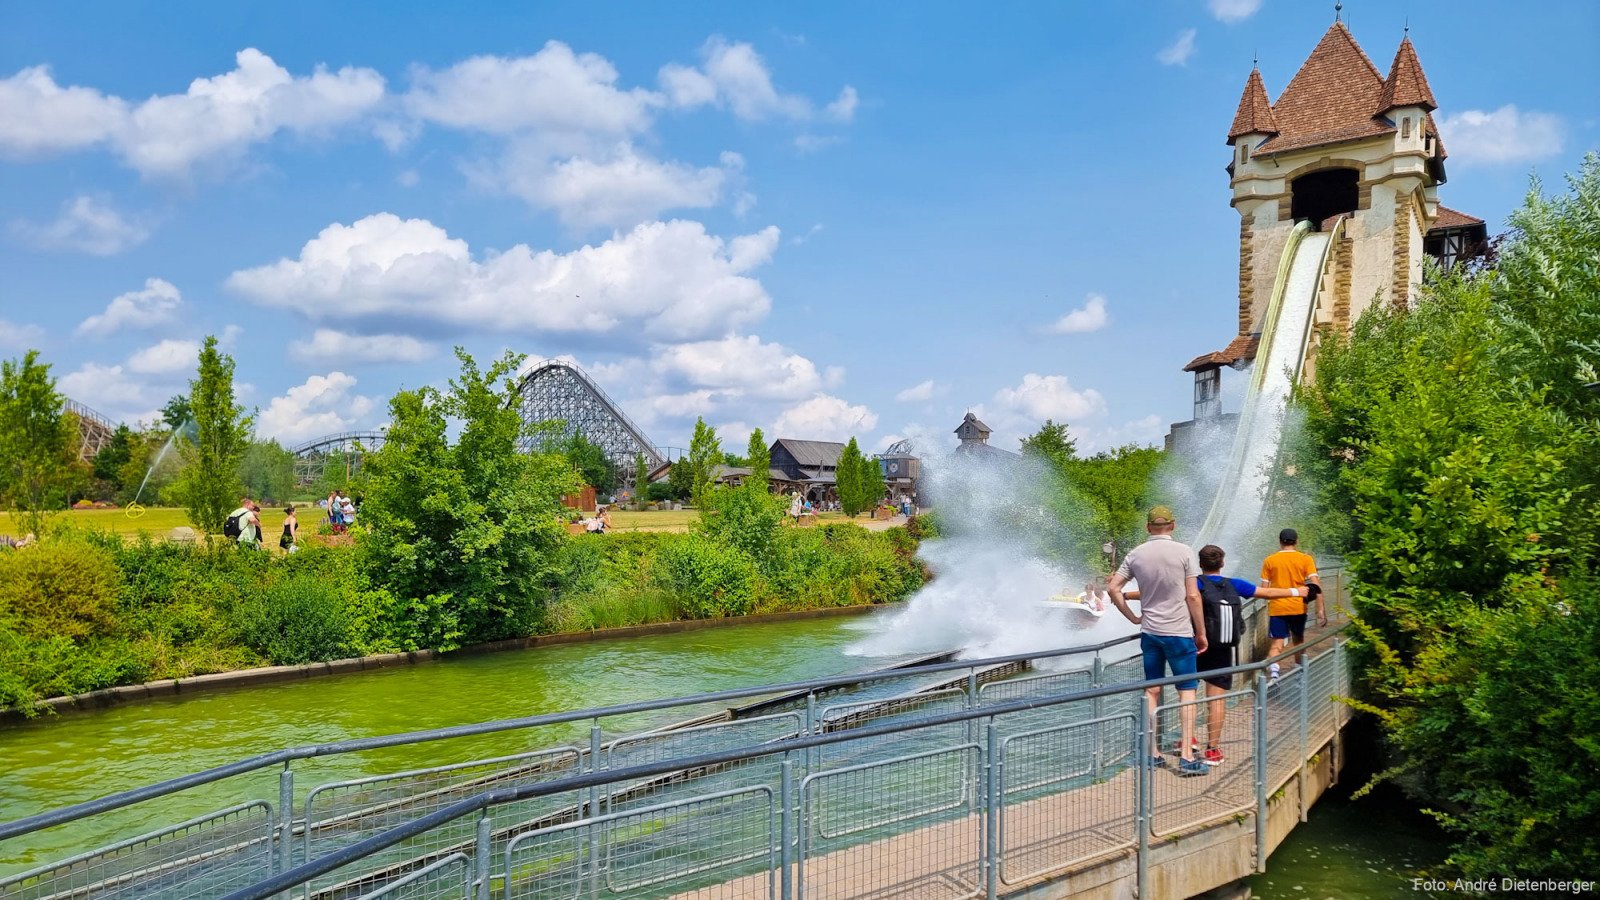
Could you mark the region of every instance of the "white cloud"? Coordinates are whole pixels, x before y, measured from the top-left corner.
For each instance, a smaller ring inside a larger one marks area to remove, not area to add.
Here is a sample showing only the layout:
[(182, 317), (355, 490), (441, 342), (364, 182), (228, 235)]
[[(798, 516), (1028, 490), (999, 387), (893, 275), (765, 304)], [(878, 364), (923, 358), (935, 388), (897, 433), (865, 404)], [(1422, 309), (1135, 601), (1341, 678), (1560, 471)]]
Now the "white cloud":
[(843, 143), (845, 139), (841, 136), (831, 135), (822, 136), (809, 134), (803, 134), (795, 137), (793, 143), (796, 149), (802, 154), (810, 154)]
[(1197, 30), (1193, 28), (1183, 30), (1174, 42), (1157, 53), (1157, 59), (1164, 65), (1185, 65), (1194, 53)]
[(776, 343), (763, 343), (758, 336), (731, 336), (717, 340), (675, 344), (657, 348), (651, 365), (656, 372), (679, 379), (695, 387), (731, 391), (737, 396), (764, 398), (791, 399), (808, 396), (821, 388), (824, 380), (812, 362)]
[(42, 249), (78, 252), (101, 256), (115, 255), (141, 243), (148, 237), (148, 230), (140, 223), (129, 220), (108, 204), (87, 195), (81, 195), (63, 205), (60, 215), (53, 222), (38, 224), (20, 220), (12, 224), (13, 232), (34, 246)]
[(136, 106), (89, 88), (58, 86), (45, 67), (26, 69), (0, 83), (0, 107), (8, 110), (0, 126), (0, 150), (19, 155), (84, 148), (101, 143), (109, 143), (128, 164), (146, 177), (181, 178), (200, 162), (227, 160), (280, 132), (314, 136), (364, 115), (383, 99), (384, 79), (372, 69), (345, 67), (334, 73), (319, 65), (309, 76), (294, 76), (259, 50), (247, 48), (236, 53), (236, 69), (213, 77), (194, 79), (185, 93), (154, 96)]
[(1080, 390), (1073, 388), (1066, 376), (1027, 373), (1018, 386), (999, 389), (993, 398), (1001, 409), (1036, 422), (1042, 422), (1046, 419), (1070, 422), (1105, 413), (1106, 407), (1105, 400), (1099, 392), (1091, 388)]
[(900, 402), (918, 402), (930, 400), (939, 388), (931, 378), (918, 384), (900, 391), (896, 394), (895, 399)]
[(0, 81), (0, 151), (12, 156), (32, 156), (85, 147), (108, 140), (126, 126), (128, 111), (126, 102), (91, 88), (57, 85), (47, 65), (23, 69), (15, 75)]
[(544, 331), (606, 333), (624, 326), (652, 338), (687, 340), (712, 336), (764, 316), (771, 301), (759, 281), (747, 274), (770, 260), (780, 237), (777, 227), (727, 240), (708, 234), (700, 223), (679, 220), (646, 223), (602, 243), (562, 254), (519, 246), (475, 261), (466, 243), (428, 221), (380, 213), (348, 225), (332, 224), (304, 246), (297, 258), (231, 274), (227, 286), (265, 305), (296, 310), (314, 319), (395, 317), (522, 334)]
[(197, 367), (200, 344), (196, 341), (168, 339), (135, 352), (128, 360), (127, 365), (129, 371), (142, 374), (171, 374)]
[(820, 223), (816, 223), (804, 233), (796, 236), (790, 239), (790, 244), (801, 245), (807, 243), (810, 239), (823, 231), (825, 227)]
[(414, 169), (407, 169), (400, 172), (396, 177), (396, 182), (403, 187), (409, 188), (414, 187), (420, 182), (420, 174)]
[(725, 187), (742, 169), (742, 159), (736, 154), (724, 154), (723, 166), (693, 167), (681, 163), (656, 160), (624, 142), (607, 153), (548, 160), (539, 147), (527, 142), (509, 147), (503, 157), (491, 164), (474, 167), (470, 172), (476, 181), (517, 197), (534, 206), (553, 209), (568, 227), (631, 226), (668, 210), (712, 207), (720, 201)]
[(785, 438), (846, 441), (850, 436), (860, 436), (872, 431), (877, 426), (878, 416), (864, 405), (853, 405), (842, 399), (831, 395), (820, 394), (784, 410), (777, 418), (768, 436), (774, 439)]
[(477, 56), (438, 72), (421, 67), (413, 71), (413, 87), (404, 99), (408, 109), (421, 119), (454, 128), (507, 135), (537, 131), (553, 153), (576, 153), (586, 150), (595, 138), (617, 141), (645, 132), (651, 125), (651, 110), (662, 102), (660, 96), (648, 90), (618, 88), (618, 70), (603, 57), (592, 53), (577, 54), (563, 42), (549, 41), (535, 55), (520, 57)]
[[(735, 117), (748, 121), (757, 121), (774, 118), (807, 121), (818, 117), (818, 111), (810, 100), (800, 95), (780, 92), (775, 86), (765, 62), (750, 43), (731, 43), (718, 35), (706, 40), (701, 51), (702, 61), (699, 69), (672, 63), (660, 69), (658, 78), (667, 103), (684, 109), (712, 105), (730, 110)], [(854, 88), (846, 85), (835, 100), (824, 108), (822, 116), (846, 123), (854, 116), (859, 99)]]
[(410, 363), (419, 362), (432, 356), (435, 350), (432, 346), (413, 337), (395, 334), (355, 335), (329, 329), (317, 329), (310, 340), (296, 342), (290, 346), (290, 355), (301, 362), (346, 365), (353, 363)]
[(37, 325), (16, 323), (5, 319), (0, 319), (0, 348), (18, 350), (27, 349), (38, 343), (44, 336), (44, 330)]
[(1088, 294), (1084, 306), (1067, 313), (1050, 326), (1049, 331), (1059, 334), (1084, 333), (1097, 331), (1105, 327), (1109, 322), (1106, 299), (1098, 294)]
[(286, 445), (355, 427), (374, 408), (374, 401), (369, 397), (352, 394), (358, 379), (340, 371), (333, 371), (326, 375), (313, 375), (300, 385), (291, 388), (283, 395), (272, 399), (267, 408), (260, 411), (256, 421), (256, 431), (262, 437), (276, 440)]
[(126, 328), (148, 329), (171, 321), (181, 302), (181, 294), (175, 286), (161, 278), (148, 278), (143, 289), (122, 294), (111, 300), (104, 312), (86, 318), (76, 329), (77, 334), (104, 337)]
[(1208, 6), (1213, 16), (1224, 23), (1233, 24), (1246, 20), (1257, 12), (1262, 4), (1262, 0), (1209, 0)]
[(1080, 454), (1092, 454), (1131, 444), (1160, 446), (1169, 426), (1159, 415), (1151, 414), (1141, 418), (1114, 425), (1091, 425), (1073, 427), (1071, 433), (1076, 440)]
[(1451, 162), (1470, 166), (1526, 163), (1555, 156), (1563, 150), (1565, 127), (1561, 118), (1555, 114), (1520, 110), (1515, 105), (1507, 104), (1492, 111), (1468, 110), (1443, 116), (1437, 122)]
[(104, 366), (94, 363), (87, 363), (59, 379), (57, 387), (61, 393), (102, 413), (117, 421), (140, 421), (148, 417), (148, 410), (164, 401), (164, 397), (144, 382), (129, 376), (121, 365)]

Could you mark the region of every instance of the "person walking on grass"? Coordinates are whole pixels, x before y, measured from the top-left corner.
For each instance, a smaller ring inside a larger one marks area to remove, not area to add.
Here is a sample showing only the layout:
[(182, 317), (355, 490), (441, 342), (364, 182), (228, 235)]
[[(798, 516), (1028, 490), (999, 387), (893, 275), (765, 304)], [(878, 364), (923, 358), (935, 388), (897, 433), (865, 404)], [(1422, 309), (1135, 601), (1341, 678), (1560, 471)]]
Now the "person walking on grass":
[[(1298, 550), (1298, 534), (1294, 528), (1285, 528), (1279, 533), (1280, 550), (1263, 560), (1260, 581), (1263, 586), (1282, 589), (1299, 589), (1299, 595), (1290, 598), (1274, 600), (1269, 603), (1269, 636), (1271, 640), (1268, 657), (1276, 656), (1284, 650), (1286, 641), (1291, 648), (1303, 644), (1307, 612), (1305, 597), (1315, 597), (1318, 627), (1326, 626), (1327, 618), (1320, 580), (1313, 557)], [(1279, 662), (1272, 662), (1269, 668), (1270, 678), (1275, 681), (1281, 676)], [(1303, 664), (1302, 653), (1296, 655), (1296, 664)]]
[[(1181, 735), (1177, 771), (1180, 776), (1206, 775), (1209, 767), (1194, 757), (1195, 704), (1197, 655), (1208, 648), (1197, 580), (1199, 574), (1194, 550), (1172, 538), (1176, 523), (1169, 506), (1153, 506), (1147, 514), (1147, 541), (1128, 553), (1107, 586), (1111, 601), (1127, 620), (1140, 626), (1144, 674), (1146, 681), (1166, 676), (1192, 676), (1175, 684), (1180, 700)], [(1161, 696), (1161, 687), (1146, 689), (1146, 704), (1151, 724), (1148, 753), (1152, 766), (1166, 765), (1155, 745), (1155, 712)], [(1121, 589), (1131, 580), (1139, 584), (1141, 613), (1133, 614)]]
[(295, 508), (292, 504), (284, 508), (285, 518), (282, 532), (280, 536), (279, 545), (286, 553), (293, 553), (297, 551), (298, 523)]
[(1298, 597), (1303, 592), (1294, 588), (1258, 587), (1245, 580), (1225, 577), (1221, 574), (1225, 561), (1224, 551), (1216, 545), (1207, 545), (1199, 550), (1198, 559), (1201, 573), (1196, 583), (1201, 595), (1208, 649), (1197, 655), (1197, 671), (1206, 683), (1205, 692), (1208, 702), (1207, 743), (1202, 759), (1207, 765), (1218, 766), (1226, 760), (1221, 747), (1226, 711), (1226, 700), (1222, 697), (1232, 689), (1232, 674), (1212, 675), (1208, 673), (1236, 666), (1236, 649), (1244, 624), (1241, 598), (1259, 597), (1270, 600)]

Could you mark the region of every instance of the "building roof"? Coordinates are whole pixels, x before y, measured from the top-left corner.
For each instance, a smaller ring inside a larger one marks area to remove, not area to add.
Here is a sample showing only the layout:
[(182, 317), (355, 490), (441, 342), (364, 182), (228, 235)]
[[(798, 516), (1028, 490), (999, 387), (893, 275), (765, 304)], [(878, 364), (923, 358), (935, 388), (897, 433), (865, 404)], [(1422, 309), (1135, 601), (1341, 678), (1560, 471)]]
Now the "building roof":
[(964, 416), (961, 424), (955, 429), (956, 433), (969, 424), (975, 427), (985, 434), (992, 433), (992, 429), (977, 419), (973, 413), (967, 412)]
[(1277, 134), (1279, 130), (1258, 67), (1250, 73), (1228, 136), (1230, 142), (1239, 137), (1252, 133)]
[(842, 443), (779, 438), (773, 446), (782, 445), (801, 467), (837, 467), (839, 459), (846, 445)]
[(1385, 86), (1384, 79), (1342, 22), (1334, 22), (1271, 108), (1280, 132), (1254, 151), (1259, 154), (1271, 154), (1394, 132), (1394, 126), (1378, 117)]
[(1457, 228), (1464, 228), (1485, 225), (1485, 221), (1481, 219), (1441, 205), (1438, 208), (1438, 214), (1433, 224), (1429, 229), (1430, 232), (1434, 231)]
[(1021, 459), (1020, 454), (985, 443), (979, 442), (964, 442), (955, 448), (954, 453), (1007, 460)]
[(1377, 113), (1382, 114), (1399, 107), (1418, 106), (1432, 112), (1437, 106), (1412, 44), (1407, 35), (1400, 44), (1385, 83)]
[(1198, 356), (1184, 367), (1182, 371), (1189, 372), (1215, 368), (1225, 365), (1232, 365), (1242, 360), (1254, 360), (1259, 344), (1259, 335), (1241, 335), (1233, 339), (1224, 349)]

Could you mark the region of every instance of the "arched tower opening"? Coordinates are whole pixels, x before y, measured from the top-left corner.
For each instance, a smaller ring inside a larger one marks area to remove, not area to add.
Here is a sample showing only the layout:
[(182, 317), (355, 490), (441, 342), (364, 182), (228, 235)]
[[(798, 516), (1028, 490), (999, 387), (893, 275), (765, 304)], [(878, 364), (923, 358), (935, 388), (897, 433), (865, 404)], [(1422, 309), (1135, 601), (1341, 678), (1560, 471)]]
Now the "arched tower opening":
[(1294, 179), (1291, 184), (1291, 216), (1294, 221), (1310, 220), (1318, 230), (1326, 220), (1337, 215), (1353, 213), (1357, 210), (1359, 202), (1359, 173), (1353, 168), (1332, 168), (1312, 172)]

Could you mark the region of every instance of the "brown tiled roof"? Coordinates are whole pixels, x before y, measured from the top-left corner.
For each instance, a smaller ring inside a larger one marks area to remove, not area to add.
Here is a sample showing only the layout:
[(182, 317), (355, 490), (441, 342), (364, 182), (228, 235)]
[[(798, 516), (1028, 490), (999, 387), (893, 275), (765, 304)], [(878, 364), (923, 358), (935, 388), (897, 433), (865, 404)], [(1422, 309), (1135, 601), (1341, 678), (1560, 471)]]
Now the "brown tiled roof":
[(1257, 154), (1272, 154), (1307, 147), (1346, 141), (1394, 132), (1394, 126), (1377, 117), (1385, 86), (1384, 79), (1341, 22), (1336, 22), (1326, 33), (1272, 107), (1272, 112), (1280, 132), (1257, 149)]
[(1412, 45), (1408, 36), (1401, 41), (1384, 86), (1377, 113), (1382, 114), (1399, 107), (1408, 106), (1420, 106), (1430, 111), (1438, 108)]
[(1485, 225), (1484, 220), (1440, 205), (1438, 209), (1438, 214), (1429, 231), (1453, 228), (1460, 228)]
[(1190, 372), (1233, 364), (1242, 360), (1254, 360), (1259, 344), (1259, 337), (1254, 335), (1241, 335), (1233, 339), (1224, 349), (1201, 355), (1185, 366), (1183, 371)]
[(1279, 130), (1258, 68), (1253, 69), (1249, 76), (1228, 136), (1230, 142), (1241, 136), (1252, 133), (1277, 134)]

